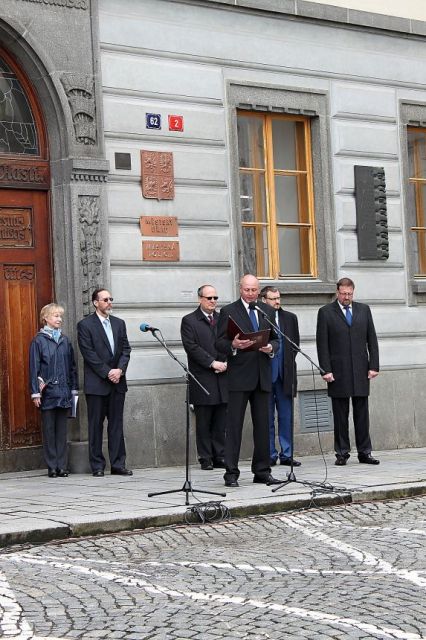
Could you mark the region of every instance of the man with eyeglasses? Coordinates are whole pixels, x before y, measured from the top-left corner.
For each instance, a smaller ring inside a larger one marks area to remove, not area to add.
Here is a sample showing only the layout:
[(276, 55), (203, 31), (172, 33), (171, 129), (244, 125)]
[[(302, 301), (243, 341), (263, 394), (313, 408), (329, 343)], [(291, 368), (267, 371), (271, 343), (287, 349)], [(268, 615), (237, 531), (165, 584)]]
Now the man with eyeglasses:
[[(301, 462), (293, 458), (291, 430), (292, 426), (293, 400), (297, 392), (297, 378), (295, 356), (292, 346), (278, 333), (279, 343), (279, 349), (271, 361), (272, 375), (272, 392), (270, 397), (269, 414), (270, 452), (272, 466), (276, 465), (278, 458), (281, 465), (294, 466), (300, 466)], [(300, 341), (297, 315), (281, 308), (281, 295), (278, 289), (272, 286), (265, 286), (261, 291), (262, 301), (273, 308), (275, 313), (275, 324), (291, 341), (298, 345)], [(279, 454), (276, 448), (275, 411), (277, 412), (278, 438), (280, 449)]]
[(215, 287), (209, 285), (203, 285), (197, 290), (199, 306), (196, 310), (182, 318), (181, 327), (181, 335), (182, 343), (187, 354), (189, 370), (207, 390), (210, 395), (205, 394), (195, 381), (189, 378), (190, 403), (194, 405), (194, 410), (196, 418), (196, 441), (198, 458), (202, 470), (211, 470), (215, 468), (224, 468), (224, 450), (227, 394), (226, 373), (226, 356), (218, 351), (215, 345), (217, 320), (219, 315), (216, 310), (218, 297)]
[(349, 399), (352, 398), (353, 418), (358, 459), (360, 463), (376, 465), (380, 462), (371, 455), (372, 448), (369, 430), (369, 414), (368, 399), (370, 388), (370, 381), (379, 374), (379, 348), (371, 311), (368, 305), (353, 301), (354, 283), (351, 279), (344, 277), (337, 282), (336, 300), (320, 308), (318, 313), (316, 338), (319, 366), (326, 372), (323, 378), (328, 383), (328, 394), (332, 400), (334, 423), (334, 443), (336, 456), (335, 465), (345, 466), (350, 456), (349, 421)]
[(253, 351), (254, 342), (238, 333), (232, 340), (228, 333), (228, 325), (230, 317), (239, 326), (244, 334), (271, 328), (264, 317), (265, 313), (273, 323), (274, 318), (272, 309), (258, 300), (260, 289), (258, 280), (254, 275), (246, 274), (240, 279), (240, 299), (222, 308), (219, 316), (216, 345), (219, 351), (228, 355), (228, 405), (225, 444), (225, 459), (226, 471), (224, 475), (225, 487), (239, 487), (238, 479), (240, 474), (238, 465), (240, 453), (243, 425), (247, 404), (250, 403), (253, 428), (253, 449), (252, 464), (253, 482), (270, 485), (282, 482), (271, 475), (268, 425), (269, 399), (272, 381), (270, 360), (278, 348), (278, 341), (275, 332), (271, 330), (268, 344)]
[(88, 416), (89, 460), (93, 476), (103, 477), (106, 463), (102, 450), (103, 433), (105, 417), (108, 421), (108, 449), (112, 475), (132, 476), (132, 471), (125, 467), (126, 454), (123, 430), (123, 418), (125, 395), (127, 388), (125, 375), (130, 358), (131, 348), (128, 341), (125, 322), (121, 319), (111, 315), (113, 299), (109, 291), (105, 289), (95, 289), (92, 295), (92, 302), (95, 308), (95, 312), (81, 320), (77, 325), (78, 343), (84, 362), (84, 390), (86, 398)]

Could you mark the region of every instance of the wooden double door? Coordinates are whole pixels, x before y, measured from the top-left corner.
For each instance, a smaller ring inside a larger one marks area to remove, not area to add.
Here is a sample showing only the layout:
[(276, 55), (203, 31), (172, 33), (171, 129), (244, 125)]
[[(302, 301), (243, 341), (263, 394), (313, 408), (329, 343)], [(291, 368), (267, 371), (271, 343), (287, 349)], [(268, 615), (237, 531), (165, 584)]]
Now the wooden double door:
[(41, 435), (39, 415), (30, 398), (29, 377), (29, 344), (40, 326), (38, 315), (42, 306), (52, 301), (53, 290), (52, 279), (51, 241), (48, 191), (0, 188), (0, 451), (40, 445)]

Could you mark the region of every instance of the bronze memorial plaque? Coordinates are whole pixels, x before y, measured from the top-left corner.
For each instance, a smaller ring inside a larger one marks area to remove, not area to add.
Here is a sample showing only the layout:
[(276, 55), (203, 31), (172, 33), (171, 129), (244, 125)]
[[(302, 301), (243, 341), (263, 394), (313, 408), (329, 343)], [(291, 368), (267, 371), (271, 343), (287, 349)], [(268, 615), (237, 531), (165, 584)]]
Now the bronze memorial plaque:
[(141, 150), (142, 191), (143, 197), (161, 200), (170, 200), (174, 199), (174, 179), (173, 156), (172, 152), (160, 152)]
[(176, 216), (140, 216), (140, 222), (141, 234), (145, 236), (170, 237), (178, 237), (178, 225)]
[(32, 219), (32, 210), (29, 208), (6, 208), (0, 207), (0, 247), (9, 248), (24, 248), (33, 246)]
[(179, 241), (142, 241), (142, 245), (143, 261), (154, 261), (175, 262), (179, 261)]

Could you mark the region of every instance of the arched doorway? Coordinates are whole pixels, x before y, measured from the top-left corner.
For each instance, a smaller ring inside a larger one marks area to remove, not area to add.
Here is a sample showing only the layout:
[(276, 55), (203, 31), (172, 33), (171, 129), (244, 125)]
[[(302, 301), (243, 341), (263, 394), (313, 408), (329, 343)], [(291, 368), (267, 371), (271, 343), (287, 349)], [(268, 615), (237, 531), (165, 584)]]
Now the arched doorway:
[(48, 147), (43, 118), (33, 90), (25, 76), (8, 53), (0, 48), (0, 363), (0, 452), (38, 445), (41, 441), (39, 417), (30, 399), (28, 376), (28, 356), (29, 344), (39, 325), (38, 316), (41, 307), (53, 299), (50, 209), (49, 189), (50, 185)]

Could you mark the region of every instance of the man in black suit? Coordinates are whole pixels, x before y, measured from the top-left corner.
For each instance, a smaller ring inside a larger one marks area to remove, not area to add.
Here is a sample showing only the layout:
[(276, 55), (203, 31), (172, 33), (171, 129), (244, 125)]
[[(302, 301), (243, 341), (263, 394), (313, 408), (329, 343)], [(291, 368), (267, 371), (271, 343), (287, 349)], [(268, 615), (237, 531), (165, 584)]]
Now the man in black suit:
[(125, 374), (129, 362), (131, 349), (128, 341), (125, 322), (111, 315), (113, 298), (107, 289), (96, 289), (92, 295), (92, 301), (96, 311), (80, 321), (77, 326), (79, 347), (84, 361), (84, 390), (86, 397), (88, 416), (89, 448), (89, 460), (94, 477), (104, 477), (105, 460), (102, 450), (103, 429), (104, 419), (108, 418), (108, 448), (112, 474), (130, 476), (133, 472), (125, 467), (126, 454), (123, 431), (123, 416), (125, 396), (127, 389)]
[[(240, 281), (240, 299), (222, 308), (219, 317), (216, 344), (218, 351), (228, 356), (228, 390), (229, 394), (225, 443), (225, 486), (238, 487), (238, 479), (240, 472), (238, 467), (244, 418), (247, 405), (250, 401), (253, 429), (254, 450), (252, 460), (253, 483), (276, 484), (281, 483), (271, 475), (269, 445), (269, 431), (268, 424), (269, 398), (272, 384), (270, 359), (278, 349), (278, 341), (272, 329), (269, 343), (260, 349), (252, 350), (253, 342), (247, 339), (241, 339), (238, 333), (232, 340), (228, 334), (228, 324), (230, 317), (246, 333), (271, 328), (264, 318), (264, 314), (273, 322), (274, 318), (272, 309), (257, 300), (260, 291), (258, 279), (254, 276), (247, 273)], [(262, 312), (249, 308), (250, 303), (261, 308)]]
[(199, 306), (195, 311), (183, 317), (181, 324), (181, 339), (188, 358), (188, 367), (190, 371), (207, 390), (211, 395), (207, 395), (190, 376), (189, 381), (190, 402), (194, 405), (196, 420), (196, 438), (198, 457), (202, 470), (211, 470), (215, 468), (224, 468), (224, 448), (227, 394), (226, 375), (227, 364), (225, 355), (218, 352), (215, 345), (217, 320), (219, 315), (216, 310), (218, 297), (215, 288), (210, 285), (203, 285), (198, 290)]
[(348, 278), (342, 278), (337, 283), (337, 300), (319, 309), (316, 336), (319, 365), (326, 372), (323, 378), (328, 384), (328, 394), (332, 399), (334, 422), (334, 438), (336, 458), (335, 465), (344, 466), (350, 456), (350, 446), (348, 421), (349, 415), (349, 398), (352, 398), (353, 417), (359, 462), (367, 464), (379, 464), (379, 460), (372, 457), (371, 452), (372, 448), (369, 432), (369, 414), (368, 401), (370, 381), (379, 374), (379, 348), (371, 312), (368, 305), (352, 301), (355, 284)]
[[(290, 343), (277, 332), (279, 341), (279, 349), (271, 361), (272, 373), (272, 391), (270, 399), (269, 421), (270, 437), (270, 447), (271, 465), (275, 465), (279, 457), (280, 465), (295, 466), (300, 466), (301, 462), (293, 458), (292, 425), (293, 400), (297, 392), (296, 353)], [(272, 307), (275, 313), (275, 324), (294, 344), (299, 345), (300, 340), (297, 315), (281, 308), (281, 296), (279, 290), (272, 286), (266, 286), (261, 291), (262, 301)], [(278, 437), (280, 448), (279, 455), (276, 447), (275, 434), (275, 410), (277, 411)]]

